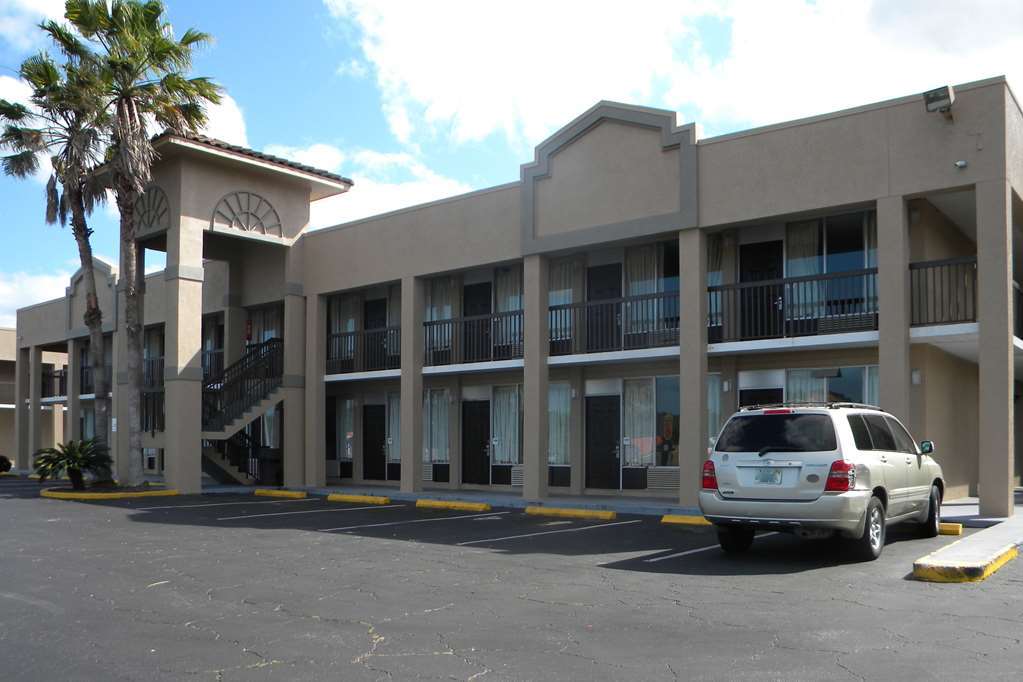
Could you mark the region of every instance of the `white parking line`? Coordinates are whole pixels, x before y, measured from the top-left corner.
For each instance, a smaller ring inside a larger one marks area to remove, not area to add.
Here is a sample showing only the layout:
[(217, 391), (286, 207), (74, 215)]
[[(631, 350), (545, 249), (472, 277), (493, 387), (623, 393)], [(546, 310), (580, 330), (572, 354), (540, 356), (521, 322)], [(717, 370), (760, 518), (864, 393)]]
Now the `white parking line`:
[[(642, 560), (647, 563), (653, 563), (675, 558), (677, 558), (715, 549), (720, 547), (719, 543), (707, 546), (649, 559)], [(778, 534), (778, 532), (769, 532), (755, 537), (762, 538)]]
[(316, 501), (318, 498), (305, 498), (301, 499), (289, 499), (265, 501), (256, 501), (252, 500), (244, 501), (196, 504), (192, 505), (168, 505), (148, 507), (139, 507), (133, 509), (136, 511), (149, 511), (154, 510), (177, 509), (199, 508), (238, 505), (269, 504), (275, 504)]
[(631, 520), (613, 523), (600, 524), (582, 527), (539, 532), (496, 538), (469, 541), (458, 543), (458, 546), (463, 546), (477, 544), (499, 542), (509, 540), (561, 533), (583, 531), (587, 530), (640, 523), (642, 520)]
[(391, 505), (375, 505), (359, 507), (343, 507), (296, 511), (234, 516), (217, 518), (216, 521), (221, 521), (268, 517), (287, 515), (338, 512), (392, 508), (406, 506), (401, 504), (393, 504)]
[(494, 512), (495, 513), (465, 515), (444, 517), (439, 517), (389, 522), (377, 523), (334, 528), (320, 529), (321, 532), (336, 532), (378, 527), (402, 525), (406, 524), (432, 522), (462, 519), (477, 519), (493, 517), (507, 514), (511, 512)]

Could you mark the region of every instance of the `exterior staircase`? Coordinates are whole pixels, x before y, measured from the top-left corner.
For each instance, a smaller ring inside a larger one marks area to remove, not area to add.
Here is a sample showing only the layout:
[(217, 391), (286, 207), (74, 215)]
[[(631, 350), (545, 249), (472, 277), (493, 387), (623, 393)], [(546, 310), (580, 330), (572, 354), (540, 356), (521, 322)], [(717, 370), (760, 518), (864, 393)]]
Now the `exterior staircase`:
[(273, 409), (282, 398), (283, 364), (283, 340), (272, 339), (250, 347), (238, 361), (204, 380), (202, 398), (203, 471), (221, 482), (247, 485), (270, 482), (262, 480), (263, 468), (261, 464), (263, 453), (244, 428)]

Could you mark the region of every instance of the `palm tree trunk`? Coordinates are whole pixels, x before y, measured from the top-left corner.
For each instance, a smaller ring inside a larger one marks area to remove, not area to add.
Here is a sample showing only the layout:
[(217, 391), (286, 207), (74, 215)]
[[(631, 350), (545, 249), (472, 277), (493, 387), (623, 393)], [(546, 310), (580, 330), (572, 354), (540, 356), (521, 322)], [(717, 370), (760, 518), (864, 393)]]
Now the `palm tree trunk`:
[(102, 312), (99, 306), (90, 236), (91, 232), (87, 225), (86, 214), (81, 191), (69, 183), (66, 188), (70, 206), (72, 231), (78, 247), (86, 296), (86, 310), (84, 316), (84, 321), (89, 331), (89, 356), (94, 388), (95, 435), (103, 444), (107, 444), (107, 436), (109, 424), (109, 388), (106, 376), (105, 359), (105, 340), (102, 327)]
[(116, 199), (120, 217), (120, 250), (121, 270), (120, 275), (125, 297), (125, 313), (127, 381), (125, 396), (128, 422), (125, 426), (128, 430), (128, 474), (124, 485), (137, 486), (143, 483), (141, 395), (143, 384), (142, 362), (144, 321), (143, 316), (144, 274), (139, 266), (139, 249), (135, 237), (134, 207), (138, 196), (127, 179), (121, 176), (115, 188)]

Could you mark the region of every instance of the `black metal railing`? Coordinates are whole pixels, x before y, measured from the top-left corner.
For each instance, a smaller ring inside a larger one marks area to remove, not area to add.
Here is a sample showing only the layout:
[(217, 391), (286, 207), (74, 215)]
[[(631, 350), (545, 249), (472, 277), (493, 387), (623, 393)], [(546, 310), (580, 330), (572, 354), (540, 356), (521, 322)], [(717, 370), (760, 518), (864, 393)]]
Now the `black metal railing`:
[(333, 374), (391, 369), (398, 369), (400, 364), (401, 331), (399, 325), (377, 329), (327, 334), (327, 362), (326, 373)]
[(678, 345), (680, 303), (678, 291), (613, 299), (551, 306), (549, 312), (550, 355), (558, 355), (615, 351)]
[(430, 366), (514, 359), (523, 357), (523, 310), (476, 316), (424, 322), (425, 365)]
[(708, 342), (741, 341), (870, 330), (878, 329), (877, 268), (869, 268), (860, 270), (708, 287)]
[(251, 345), (245, 354), (236, 362), (229, 366), (219, 375), (204, 381), (203, 388), (202, 407), (203, 429), (209, 431), (219, 431), (243, 414), (247, 410), (266, 398), (282, 384), (284, 348), (282, 339), (271, 339), (262, 343)]
[(164, 381), (164, 358), (144, 358), (142, 366), (143, 382), (141, 397), (141, 428), (143, 432), (155, 433), (164, 431), (165, 410)]
[[(95, 383), (93, 379), (92, 365), (85, 364), (81, 367), (80, 378), (81, 385), (79, 394), (86, 395), (95, 393)], [(108, 390), (112, 390), (112, 381), (113, 375), (112, 366), (106, 364), (104, 368)]]
[(911, 322), (912, 326), (973, 322), (977, 320), (977, 263), (976, 256), (963, 257), (910, 264), (911, 300)]
[(67, 375), (65, 370), (61, 369), (55, 369), (51, 370), (43, 370), (41, 378), (42, 383), (41, 388), (41, 398), (47, 398), (62, 397), (67, 395)]
[(204, 380), (218, 376), (224, 372), (224, 353), (223, 349), (214, 349), (212, 350), (203, 350), (201, 354), (201, 360)]

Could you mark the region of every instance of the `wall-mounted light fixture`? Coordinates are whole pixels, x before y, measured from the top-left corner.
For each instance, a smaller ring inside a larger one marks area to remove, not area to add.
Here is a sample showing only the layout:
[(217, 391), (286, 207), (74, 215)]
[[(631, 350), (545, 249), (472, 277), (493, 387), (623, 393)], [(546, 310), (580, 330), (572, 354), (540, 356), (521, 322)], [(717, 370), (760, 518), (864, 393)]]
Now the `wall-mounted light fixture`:
[(922, 385), (922, 375), (920, 369), (911, 369), (911, 385)]
[(926, 111), (932, 113), (942, 113), (946, 120), (953, 120), (951, 109), (955, 99), (955, 94), (952, 86), (943, 86), (939, 88), (924, 92), (923, 95)]

